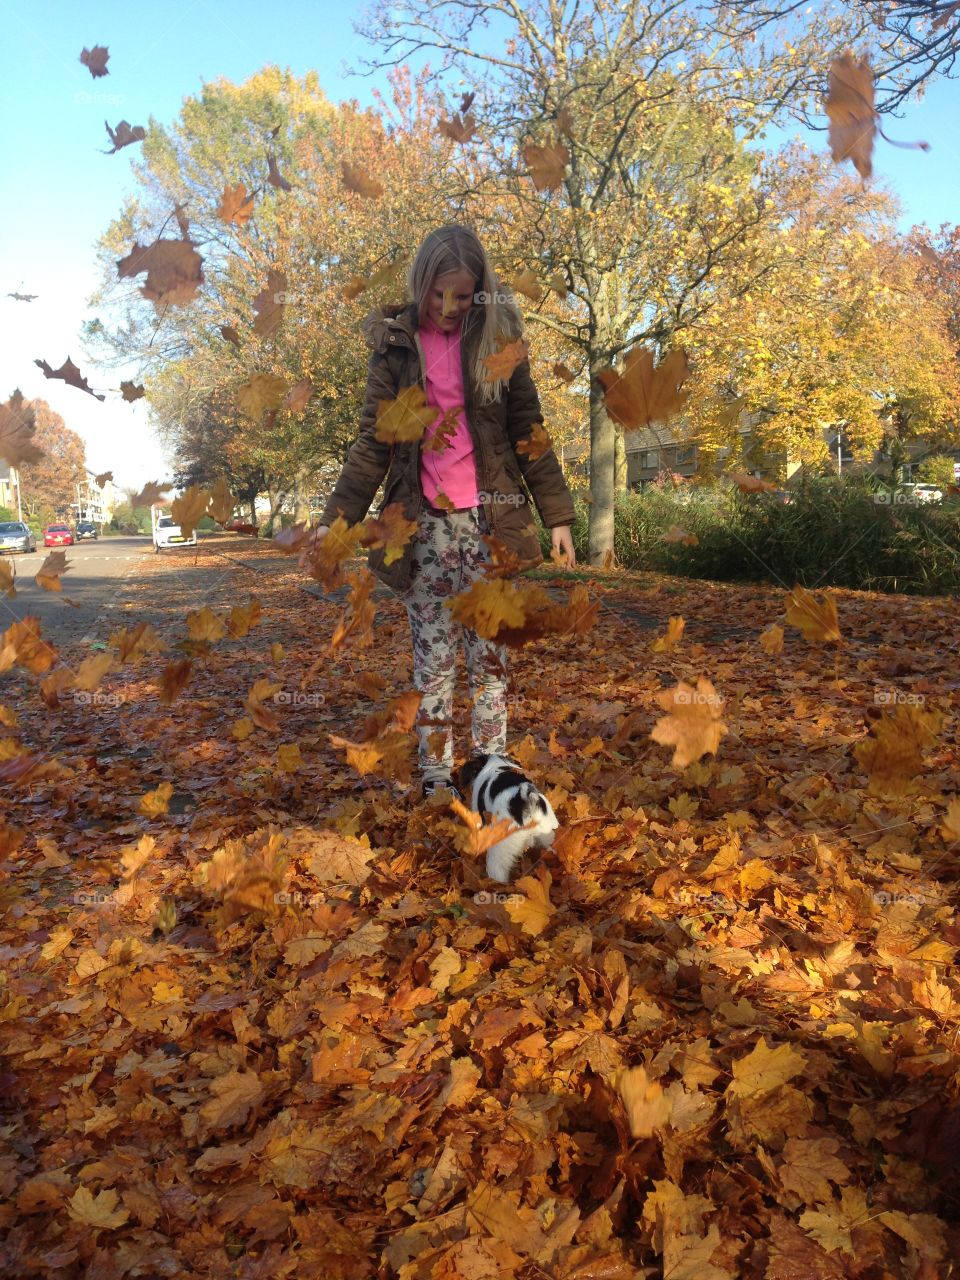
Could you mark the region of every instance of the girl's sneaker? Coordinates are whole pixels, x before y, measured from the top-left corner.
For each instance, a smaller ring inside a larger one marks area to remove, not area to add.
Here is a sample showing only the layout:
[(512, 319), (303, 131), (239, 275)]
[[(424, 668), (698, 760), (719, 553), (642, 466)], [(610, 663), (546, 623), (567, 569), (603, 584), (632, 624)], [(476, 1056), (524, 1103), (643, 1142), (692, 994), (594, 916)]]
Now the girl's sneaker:
[(440, 791), (449, 791), (455, 799), (462, 800), (462, 796), (460, 792), (449, 777), (445, 778), (427, 779), (422, 783), (422, 798), (426, 799)]

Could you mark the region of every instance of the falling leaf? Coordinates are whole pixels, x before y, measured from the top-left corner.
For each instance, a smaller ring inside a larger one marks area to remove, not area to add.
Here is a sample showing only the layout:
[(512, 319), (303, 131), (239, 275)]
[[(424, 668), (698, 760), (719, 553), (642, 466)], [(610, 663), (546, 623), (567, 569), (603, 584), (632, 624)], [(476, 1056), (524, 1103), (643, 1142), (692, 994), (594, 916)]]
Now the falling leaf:
[(521, 293), (535, 303), (539, 302), (543, 295), (543, 286), (532, 271), (527, 267), (520, 274), (505, 281), (516, 291)]
[(833, 160), (840, 162), (848, 158), (863, 178), (870, 178), (872, 171), (872, 153), (877, 119), (874, 104), (874, 77), (867, 57), (856, 58), (850, 53), (845, 53), (833, 61), (830, 68), (829, 87), (825, 108), (830, 121), (828, 135)]
[(509, 835), (521, 829), (510, 818), (499, 818), (485, 823), (482, 815), (469, 809), (455, 798), (450, 801), (450, 807), (460, 819), (465, 829), (458, 833), (458, 845), (465, 854), (476, 857), (483, 855), (493, 846)]
[(109, 74), (106, 64), (109, 58), (108, 47), (96, 45), (91, 49), (84, 48), (79, 58), (80, 63), (87, 67), (93, 78), (101, 77)]
[(567, 147), (558, 140), (554, 143), (541, 146), (530, 143), (525, 145), (522, 150), (523, 157), (530, 170), (530, 176), (537, 191), (560, 189), (564, 179), (566, 168), (570, 162), (571, 156)]
[(66, 553), (61, 550), (49, 552), (35, 575), (35, 580), (39, 586), (48, 591), (57, 592), (61, 591), (60, 575), (70, 567), (66, 561)]
[(796, 585), (786, 598), (786, 619), (789, 625), (797, 627), (807, 641), (814, 642), (841, 641), (841, 635), (839, 627), (836, 595), (828, 589), (819, 595)]
[(700, 677), (695, 688), (681, 680), (673, 689), (661, 691), (656, 700), (668, 714), (658, 719), (649, 735), (655, 742), (675, 748), (671, 763), (674, 767), (683, 768), (707, 754), (716, 754), (722, 736), (728, 732), (728, 728), (721, 718), (723, 702), (708, 679)]
[(529, 435), (519, 440), (515, 447), (516, 453), (527, 457), (530, 462), (535, 462), (552, 450), (553, 446), (552, 442), (542, 423), (535, 422)]
[(196, 485), (191, 485), (178, 497), (174, 499), (170, 505), (170, 512), (174, 521), (180, 528), (183, 535), (189, 538), (194, 532), (197, 525), (206, 513), (210, 498), (209, 491)]
[(512, 342), (505, 344), (492, 354), (483, 358), (481, 362), (484, 367), (484, 376), (487, 381), (509, 380), (516, 367), (528, 357), (529, 346), (525, 340), (518, 339)]
[(903, 795), (914, 789), (915, 780), (923, 768), (923, 754), (934, 744), (942, 718), (939, 712), (907, 703), (897, 703), (890, 709), (885, 708), (870, 725), (871, 735), (854, 747), (854, 755), (869, 779), (869, 792), (878, 795)]
[(639, 1066), (619, 1071), (616, 1078), (616, 1085), (625, 1109), (631, 1134), (635, 1138), (650, 1138), (656, 1130), (662, 1129), (670, 1122), (673, 1106), (671, 1098), (665, 1094), (662, 1085), (656, 1080), (649, 1077), (645, 1068)]
[(117, 261), (118, 279), (131, 278), (146, 271), (146, 281), (140, 290), (143, 297), (159, 305), (178, 305), (191, 301), (204, 281), (201, 257), (190, 242), (179, 240), (158, 240), (146, 247), (136, 243), (127, 257)]
[(105, 121), (105, 126), (113, 146), (109, 151), (102, 152), (106, 154), (113, 154), (123, 147), (145, 140), (147, 130), (142, 126), (130, 126), (126, 120), (121, 120), (114, 129)]
[(246, 225), (253, 213), (254, 205), (254, 198), (252, 194), (248, 195), (245, 185), (241, 182), (232, 186), (228, 185), (224, 189), (221, 200), (216, 212), (218, 217), (229, 224), (234, 223), (242, 228)]
[(427, 452), (439, 453), (448, 448), (457, 431), (463, 411), (463, 406), (454, 406), (446, 411), (441, 417), (428, 427), (423, 438), (422, 451)]
[(573, 372), (563, 363), (557, 362), (552, 367), (552, 372), (557, 378), (565, 383), (571, 383), (575, 380), (577, 375)]
[(251, 376), (236, 392), (236, 401), (239, 409), (248, 417), (255, 421), (260, 421), (265, 413), (280, 408), (288, 391), (287, 382), (282, 378), (271, 374), (262, 373)]
[(356, 555), (363, 535), (363, 524), (349, 526), (343, 518), (338, 516), (330, 526), (327, 534), (309, 555), (309, 568), (313, 577), (329, 589), (341, 584), (341, 568), (344, 562)]
[(380, 401), (377, 406), (375, 425), (375, 438), (382, 443), (392, 444), (419, 440), (425, 431), (440, 415), (439, 408), (427, 404), (423, 387), (416, 383), (400, 391), (396, 399)]
[(253, 326), (253, 331), (262, 337), (272, 337), (279, 328), (283, 320), (287, 279), (284, 272), (271, 268), (268, 272), (267, 286), (254, 298), (253, 306), (256, 316)]
[(123, 400), (126, 402), (132, 402), (145, 396), (145, 388), (141, 385), (135, 384), (131, 381), (121, 381), (120, 388)]
[(272, 697), (281, 690), (281, 685), (262, 677), (257, 679), (247, 695), (245, 706), (250, 718), (256, 726), (268, 732), (275, 733), (279, 731), (279, 722), (275, 713), (265, 705), (265, 700)]
[(287, 179), (280, 174), (274, 153), (268, 153), (268, 170), (267, 181), (273, 186), (284, 191), (292, 191), (292, 185)]
[(503, 627), (522, 627), (526, 617), (526, 602), (517, 584), (501, 577), (474, 582), (468, 590), (451, 600), (444, 601), (444, 606), (450, 608), (455, 620), (469, 627), (479, 635), (488, 639), (494, 639)]
[(168, 493), (172, 487), (170, 483), (150, 482), (132, 499), (132, 506), (135, 508), (140, 506), (151, 507), (160, 503), (164, 495)]
[(80, 374), (80, 370), (73, 364), (69, 356), (59, 369), (55, 370), (44, 360), (35, 358), (34, 362), (43, 372), (45, 377), (49, 379), (59, 379), (89, 394), (100, 401), (105, 400), (105, 395), (97, 393), (91, 390), (85, 377)]
[(603, 387), (607, 411), (616, 422), (630, 430), (665, 421), (681, 410), (689, 397), (689, 391), (681, 389), (691, 370), (684, 349), (674, 348), (655, 369), (653, 352), (647, 347), (635, 347), (627, 354), (620, 374), (609, 368), (597, 372), (597, 378)]
[(162, 782), (157, 788), (142, 795), (139, 804), (139, 811), (149, 818), (160, 817), (168, 812), (169, 800), (173, 793), (173, 785), (168, 782)]
[(34, 409), (24, 407), (25, 401), (18, 388), (6, 402), (0, 405), (0, 457), (14, 467), (37, 462), (44, 456), (43, 451), (32, 442), (36, 427)]
[(745, 493), (766, 492), (775, 492), (778, 486), (775, 482), (766, 480), (747, 473), (731, 473), (730, 478), (737, 486), (740, 491)]
[(464, 115), (462, 119), (460, 115), (456, 115), (450, 120), (439, 118), (437, 125), (438, 133), (458, 143), (464, 143), (470, 141), (474, 134), (476, 126), (476, 121), (472, 115)]
[(690, 533), (673, 523), (662, 537), (663, 542), (673, 543), (690, 546), (695, 546), (699, 545), (699, 539), (696, 534)]
[(388, 504), (379, 517), (369, 517), (364, 521), (361, 545), (372, 549), (385, 548), (384, 564), (388, 566), (402, 557), (405, 548), (417, 531), (417, 521), (405, 519), (403, 503)]
[(188, 657), (169, 664), (162, 671), (159, 682), (159, 700), (164, 705), (172, 705), (186, 686), (192, 675), (192, 662)]
[(366, 198), (375, 199), (381, 197), (384, 193), (384, 186), (378, 181), (370, 177), (368, 173), (360, 166), (355, 166), (346, 162), (341, 162), (341, 169), (344, 186), (350, 191), (354, 192)]
[(291, 389), (283, 402), (282, 408), (289, 413), (301, 413), (314, 394), (314, 389), (310, 379), (306, 377), (296, 383)]
[(759, 642), (763, 650), (769, 655), (774, 656), (782, 652), (784, 644), (784, 629), (776, 624), (772, 624), (759, 636)]
[(679, 643), (682, 637), (686, 621), (681, 616), (671, 616), (668, 621), (668, 628), (666, 634), (655, 639), (651, 644), (651, 651), (658, 653), (672, 653)]
[(239, 334), (236, 328), (232, 326), (220, 326), (219, 331), (224, 339), (237, 347), (241, 346)]

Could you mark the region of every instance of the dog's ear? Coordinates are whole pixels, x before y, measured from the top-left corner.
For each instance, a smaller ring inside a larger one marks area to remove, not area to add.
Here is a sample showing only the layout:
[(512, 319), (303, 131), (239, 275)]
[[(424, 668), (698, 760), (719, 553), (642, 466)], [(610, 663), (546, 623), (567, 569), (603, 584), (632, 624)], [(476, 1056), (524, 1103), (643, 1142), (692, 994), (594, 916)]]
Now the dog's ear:
[(461, 767), (458, 779), (459, 788), (465, 800), (469, 799), (476, 779), (489, 760), (489, 756), (484, 754), (470, 757)]

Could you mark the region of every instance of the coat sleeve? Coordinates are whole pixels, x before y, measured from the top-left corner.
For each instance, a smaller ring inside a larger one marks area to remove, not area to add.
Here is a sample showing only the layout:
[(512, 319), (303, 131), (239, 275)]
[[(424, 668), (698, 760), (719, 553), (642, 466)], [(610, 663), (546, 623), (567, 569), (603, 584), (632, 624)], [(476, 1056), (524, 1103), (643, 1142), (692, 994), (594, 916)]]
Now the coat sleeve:
[(507, 395), (506, 426), (508, 438), (519, 464), (521, 472), (543, 522), (548, 528), (573, 525), (575, 515), (572, 500), (560, 465), (553, 448), (536, 460), (532, 462), (526, 454), (517, 452), (517, 444), (529, 438), (536, 423), (544, 423), (538, 395), (530, 372), (528, 360), (523, 360), (516, 367), (509, 381)]
[(361, 417), (358, 438), (351, 448), (340, 475), (323, 511), (320, 523), (328, 525), (340, 514), (352, 525), (364, 518), (390, 465), (391, 445), (377, 440), (374, 430), (378, 402), (395, 399), (397, 395), (396, 383), (385, 354), (375, 350), (370, 354), (364, 406)]

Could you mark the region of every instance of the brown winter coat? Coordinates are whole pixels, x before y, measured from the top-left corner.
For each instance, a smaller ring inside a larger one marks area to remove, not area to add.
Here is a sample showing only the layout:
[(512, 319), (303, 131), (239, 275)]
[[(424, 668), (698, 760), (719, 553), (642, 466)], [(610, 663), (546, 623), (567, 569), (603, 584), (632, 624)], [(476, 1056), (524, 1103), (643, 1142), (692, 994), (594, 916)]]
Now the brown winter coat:
[[(479, 328), (461, 343), (466, 416), (473, 440), (478, 488), (491, 532), (519, 555), (525, 568), (543, 561), (534, 523), (528, 509), (528, 489), (546, 526), (572, 525), (574, 515), (572, 503), (558, 460), (552, 450), (533, 462), (515, 450), (518, 443), (529, 437), (535, 423), (543, 421), (539, 400), (526, 359), (517, 366), (501, 399), (488, 405), (474, 405), (472, 382), (473, 344), (479, 337)], [(391, 445), (379, 442), (374, 433), (377, 405), (382, 401), (395, 399), (401, 389), (424, 381), (422, 352), (417, 333), (417, 308), (415, 303), (386, 307), (369, 315), (362, 329), (372, 350), (369, 360), (367, 386), (358, 439), (352, 447), (321, 519), (328, 526), (340, 514), (351, 524), (364, 518), (382, 482), (386, 479), (381, 509), (391, 503), (402, 502), (407, 519), (416, 519), (424, 501), (420, 472), (420, 441)], [(370, 552), (370, 566), (378, 577), (397, 592), (410, 585), (412, 544), (408, 543), (402, 558), (385, 567), (383, 549)]]

